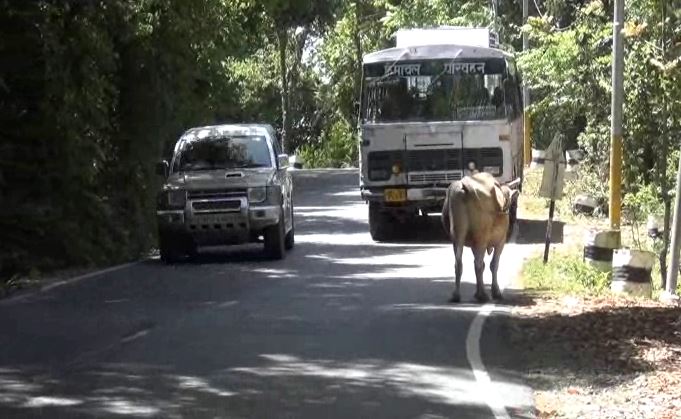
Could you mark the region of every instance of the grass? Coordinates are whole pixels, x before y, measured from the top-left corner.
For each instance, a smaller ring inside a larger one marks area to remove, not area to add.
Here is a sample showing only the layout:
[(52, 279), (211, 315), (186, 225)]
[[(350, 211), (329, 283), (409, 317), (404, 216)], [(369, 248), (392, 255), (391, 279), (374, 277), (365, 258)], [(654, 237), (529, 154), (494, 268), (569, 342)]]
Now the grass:
[(541, 256), (532, 257), (525, 263), (522, 274), (522, 285), (527, 288), (559, 294), (600, 295), (609, 293), (610, 274), (602, 272), (583, 262), (581, 255), (574, 250), (559, 250), (550, 255), (549, 262), (545, 265)]
[[(557, 201), (555, 219), (566, 222), (564, 242), (551, 257), (548, 265), (544, 266), (540, 257), (528, 260), (524, 275), (525, 287), (538, 288), (564, 293), (595, 294), (603, 291), (602, 277), (596, 278), (598, 271), (583, 263), (581, 255), (586, 235), (590, 230), (604, 231), (609, 229), (608, 219), (604, 217), (593, 217), (572, 213), (571, 204), (576, 196), (591, 184), (578, 176), (583, 176), (583, 174), (566, 177), (563, 200)], [(542, 179), (542, 168), (526, 171), (523, 192), (519, 201), (519, 217), (526, 219), (536, 219), (545, 220), (548, 216), (549, 200), (539, 197), (539, 191)], [(652, 251), (654, 247), (653, 242), (646, 235), (645, 226), (637, 226), (624, 217), (621, 232), (621, 243), (623, 248), (627, 248)], [(656, 260), (652, 273), (653, 297), (660, 296), (660, 267)], [(578, 275), (587, 279), (570, 278), (570, 275)], [(681, 293), (681, 280), (676, 291)], [(596, 284), (595, 288), (587, 285), (591, 283)]]

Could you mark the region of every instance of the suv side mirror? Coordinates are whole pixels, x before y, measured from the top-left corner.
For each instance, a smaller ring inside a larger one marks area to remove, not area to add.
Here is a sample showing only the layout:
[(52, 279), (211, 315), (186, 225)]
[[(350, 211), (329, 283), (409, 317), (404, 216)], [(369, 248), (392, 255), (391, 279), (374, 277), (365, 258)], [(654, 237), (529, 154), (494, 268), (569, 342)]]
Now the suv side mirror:
[(167, 177), (168, 175), (169, 170), (169, 166), (168, 161), (164, 160), (156, 164), (156, 173), (157, 175)]
[(285, 169), (289, 168), (289, 156), (286, 154), (281, 154), (277, 156), (278, 165), (280, 169)]

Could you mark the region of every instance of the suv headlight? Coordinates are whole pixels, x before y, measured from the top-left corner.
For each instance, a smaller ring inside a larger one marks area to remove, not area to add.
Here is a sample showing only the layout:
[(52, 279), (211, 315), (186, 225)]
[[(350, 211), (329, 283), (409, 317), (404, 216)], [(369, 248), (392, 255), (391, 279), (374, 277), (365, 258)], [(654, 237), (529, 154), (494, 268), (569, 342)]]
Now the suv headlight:
[(248, 189), (248, 198), (249, 202), (257, 203), (265, 201), (267, 197), (267, 188), (265, 187), (254, 187)]
[(183, 209), (186, 203), (187, 195), (185, 190), (168, 190), (160, 193), (159, 195), (158, 204), (159, 208), (166, 209)]

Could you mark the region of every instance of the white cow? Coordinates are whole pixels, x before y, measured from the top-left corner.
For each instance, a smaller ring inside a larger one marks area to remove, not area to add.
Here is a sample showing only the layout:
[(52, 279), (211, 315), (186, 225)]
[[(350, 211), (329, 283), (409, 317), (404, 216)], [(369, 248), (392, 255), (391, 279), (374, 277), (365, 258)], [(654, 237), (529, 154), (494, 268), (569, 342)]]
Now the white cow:
[(484, 172), (465, 177), (460, 181), (455, 181), (448, 188), (442, 212), (443, 225), (452, 242), (455, 255), (455, 272), (456, 284), (450, 302), (460, 302), (460, 284), (462, 272), (462, 262), (463, 246), (470, 247), (473, 253), (476, 279), (476, 289), (475, 298), (480, 302), (488, 301), (489, 297), (484, 289), (483, 276), (485, 251), (489, 254), (494, 252), (490, 266), (492, 274), (492, 298), (501, 300), (502, 296), (497, 280), (497, 273), (499, 260), (507, 239), (510, 226), (509, 211), (518, 194), (518, 190), (512, 189), (508, 186), (499, 184), (493, 176)]

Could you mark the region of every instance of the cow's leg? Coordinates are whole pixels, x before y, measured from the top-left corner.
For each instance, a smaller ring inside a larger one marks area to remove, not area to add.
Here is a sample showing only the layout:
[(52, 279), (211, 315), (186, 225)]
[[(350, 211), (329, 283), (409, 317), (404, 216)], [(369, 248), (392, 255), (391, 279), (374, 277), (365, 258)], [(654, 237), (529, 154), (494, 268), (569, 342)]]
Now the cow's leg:
[(476, 290), (475, 297), (477, 301), (481, 302), (485, 302), (489, 300), (489, 297), (485, 291), (483, 278), (485, 265), (484, 260), (485, 252), (486, 248), (481, 248), (478, 246), (473, 249), (475, 274), (476, 276)]
[(453, 243), (453, 248), (455, 256), (455, 289), (449, 301), (457, 303), (460, 302), (460, 286), (462, 274), (463, 264), (462, 258), (463, 252), (463, 245), (459, 246), (455, 243)]
[(492, 275), (492, 285), (491, 289), (492, 293), (492, 298), (498, 300), (502, 300), (502, 294), (498, 284), (497, 276), (498, 274), (498, 268), (500, 257), (504, 247), (504, 243), (500, 243), (495, 247), (492, 259), (490, 264), (490, 268)]

